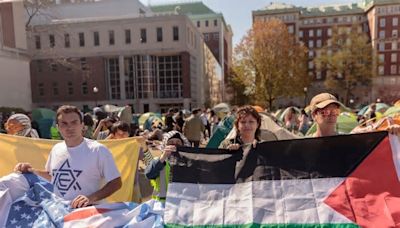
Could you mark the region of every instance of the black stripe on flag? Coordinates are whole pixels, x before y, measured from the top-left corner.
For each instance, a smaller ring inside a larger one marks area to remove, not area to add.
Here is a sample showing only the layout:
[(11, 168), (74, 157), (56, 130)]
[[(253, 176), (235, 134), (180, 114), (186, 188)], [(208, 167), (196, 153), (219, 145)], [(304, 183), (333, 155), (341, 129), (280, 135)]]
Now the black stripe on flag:
[(173, 153), (170, 160), (173, 175), (172, 182), (215, 184), (228, 184), (262, 180), (305, 179), (315, 178), (346, 177), (360, 164), (387, 135), (387, 132), (375, 132), (373, 133), (343, 135), (328, 137), (296, 139), (297, 140), (286, 140), (260, 143), (244, 157), (242, 150), (236, 151), (232, 151), (217, 149), (211, 149), (179, 147), (177, 153)]

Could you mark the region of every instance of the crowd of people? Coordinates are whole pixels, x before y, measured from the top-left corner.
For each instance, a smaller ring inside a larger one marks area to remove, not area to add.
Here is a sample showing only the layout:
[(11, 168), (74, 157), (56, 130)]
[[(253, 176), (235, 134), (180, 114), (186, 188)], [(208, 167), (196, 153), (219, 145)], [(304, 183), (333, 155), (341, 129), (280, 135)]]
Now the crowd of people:
[[(39, 169), (30, 165), (28, 161), (16, 164), (15, 171), (23, 173), (32, 172), (54, 183), (54, 192), (61, 197), (71, 201), (71, 207), (78, 208), (93, 204), (101, 201), (115, 192), (121, 187), (121, 177), (110, 151), (96, 140), (110, 140), (127, 138), (133, 136), (141, 136), (146, 138), (149, 144), (156, 142), (160, 143), (161, 156), (155, 157), (148, 151), (140, 155), (146, 166), (145, 175), (151, 182), (154, 189), (153, 197), (161, 201), (165, 200), (167, 187), (171, 176), (168, 159), (178, 146), (204, 147), (208, 140), (213, 137), (220, 122), (227, 118), (234, 117), (234, 137), (223, 140), (219, 145), (220, 149), (237, 150), (242, 149), (244, 154), (242, 162), (246, 157), (258, 144), (264, 140), (260, 133), (262, 122), (261, 110), (249, 105), (232, 109), (230, 113), (220, 116), (211, 109), (193, 109), (189, 115), (178, 110), (170, 109), (161, 124), (159, 120), (153, 122), (150, 130), (145, 130), (119, 119), (118, 116), (110, 115), (98, 109), (92, 115), (88, 113), (83, 115), (77, 107), (64, 105), (57, 110), (55, 120), (56, 127), (62, 141), (55, 145), (51, 151), (44, 169)], [(313, 97), (309, 105), (298, 115), (294, 109), (289, 109), (285, 115), (281, 126), (291, 132), (296, 132), (297, 135), (304, 135), (313, 121), (316, 125), (316, 131), (308, 137), (318, 137), (333, 136), (339, 134), (336, 125), (340, 110), (344, 106), (332, 94), (322, 93)], [(12, 115), (5, 121), (4, 126), (7, 134), (34, 138), (38, 138), (39, 134), (32, 126), (31, 120), (27, 115), (18, 113)], [(65, 165), (79, 173), (79, 187), (66, 189), (59, 185), (61, 171)], [(386, 130), (393, 134), (400, 134), (400, 125), (393, 124), (388, 126)], [(374, 114), (369, 110), (364, 120), (374, 118)], [(141, 201), (138, 195), (136, 201)], [(372, 106), (370, 110), (376, 110)], [(137, 182), (135, 188), (138, 189)]]

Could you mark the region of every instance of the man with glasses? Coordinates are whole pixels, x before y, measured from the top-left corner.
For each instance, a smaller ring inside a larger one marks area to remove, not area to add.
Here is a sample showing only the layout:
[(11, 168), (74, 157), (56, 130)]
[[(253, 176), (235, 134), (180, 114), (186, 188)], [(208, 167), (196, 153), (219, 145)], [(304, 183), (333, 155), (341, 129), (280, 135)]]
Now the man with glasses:
[(344, 105), (337, 100), (337, 98), (331, 94), (327, 93), (322, 93), (313, 97), (308, 108), (311, 112), (311, 114), (317, 126), (317, 130), (313, 135), (313, 137), (319, 137), (337, 135), (336, 127), (337, 119), (340, 113), (340, 107)]
[[(344, 105), (338, 101), (336, 97), (331, 94), (327, 93), (320, 93), (312, 98), (310, 105), (306, 108), (311, 111), (311, 114), (317, 126), (317, 131), (311, 136), (316, 137), (320, 137), (337, 135), (339, 133), (336, 131), (337, 125), (337, 117), (339, 116), (341, 107), (344, 107)], [(400, 125), (395, 124), (391, 124), (386, 130), (390, 133), (400, 136)]]

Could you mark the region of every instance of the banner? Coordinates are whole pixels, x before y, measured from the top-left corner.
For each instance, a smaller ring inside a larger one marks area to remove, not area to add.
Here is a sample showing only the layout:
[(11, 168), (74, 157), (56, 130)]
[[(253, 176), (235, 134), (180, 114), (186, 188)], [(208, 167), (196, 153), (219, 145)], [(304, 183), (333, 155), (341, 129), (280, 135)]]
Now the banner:
[(179, 152), (174, 154), (170, 161), (173, 177), (168, 189), (164, 219), (167, 227), (340, 227), (398, 227), (400, 223), (400, 189), (398, 164), (400, 143), (397, 136), (388, 136), (386, 132), (373, 133), (269, 142), (259, 144), (246, 155), (242, 150), (237, 151), (183, 148), (178, 148)]
[[(35, 139), (23, 137), (0, 134), (0, 177), (11, 173), (18, 162), (29, 162), (35, 168), (44, 170), (47, 159), (52, 147), (59, 142), (55, 140)], [(146, 146), (143, 138), (139, 137), (131, 138), (117, 140), (104, 140), (99, 142), (108, 148), (111, 152), (118, 168), (121, 174), (122, 182), (122, 188), (106, 199), (111, 202), (123, 202), (132, 201), (134, 185), (140, 150), (144, 151)]]

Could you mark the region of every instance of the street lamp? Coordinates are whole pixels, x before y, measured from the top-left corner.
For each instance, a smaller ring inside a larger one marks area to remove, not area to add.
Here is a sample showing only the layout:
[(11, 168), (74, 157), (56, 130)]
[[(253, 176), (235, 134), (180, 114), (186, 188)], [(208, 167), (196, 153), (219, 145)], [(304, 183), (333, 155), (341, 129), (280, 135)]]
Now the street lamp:
[(99, 91), (99, 89), (95, 86), (94, 88), (93, 86), (93, 91), (95, 98), (95, 106), (97, 107), (98, 106), (97, 101), (97, 94)]
[(350, 105), (351, 109), (353, 106), (354, 100), (352, 99), (349, 100)]
[(307, 103), (307, 98), (308, 88), (306, 87), (303, 88), (304, 94), (304, 107), (306, 107)]
[(381, 101), (380, 97), (379, 99), (378, 97), (376, 100), (377, 103), (380, 103)]

